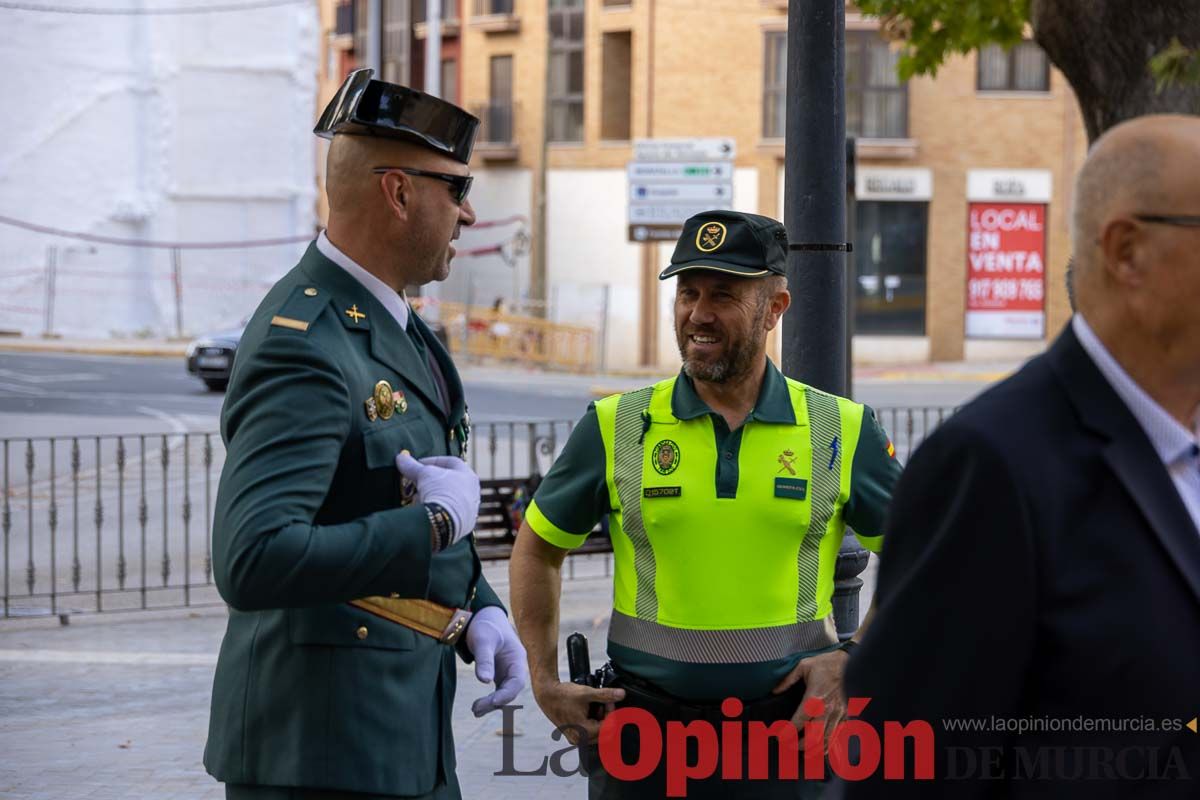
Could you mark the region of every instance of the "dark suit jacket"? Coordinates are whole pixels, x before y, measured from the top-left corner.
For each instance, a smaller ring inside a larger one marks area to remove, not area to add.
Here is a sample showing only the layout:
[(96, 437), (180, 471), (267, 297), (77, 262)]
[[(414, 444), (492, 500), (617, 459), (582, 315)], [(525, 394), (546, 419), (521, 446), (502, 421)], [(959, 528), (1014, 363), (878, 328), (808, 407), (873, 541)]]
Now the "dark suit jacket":
[[(884, 541), (877, 592), (878, 612), (862, 647), (849, 659), (847, 694), (872, 699), (862, 717), (881, 730), (883, 721), (928, 720), (934, 728), (939, 783), (878, 781), (845, 785), (847, 798), (899, 797), (1200, 798), (1200, 736), (1181, 726), (1200, 713), (1200, 536), (1157, 454), (1138, 423), (1095, 366), (1068, 326), (1049, 351), (962, 409), (919, 447), (898, 484)], [(1017, 719), (1117, 720), (1123, 731), (1064, 731), (1040, 730), (1024, 733), (950, 731), (943, 719)], [(1138, 731), (1149, 720), (1170, 730)], [(1067, 780), (1078, 775), (1101, 780)]]
[[(419, 457), (460, 453), (465, 428), (462, 386), (449, 356), (418, 317), (414, 322), (440, 364), (450, 396), (448, 413), (441, 407), (428, 365), (407, 334), (363, 286), (313, 247), (268, 294), (249, 323), (239, 349), (221, 417), (227, 452), (216, 503), (213, 537), (214, 576), (222, 596), (232, 608), (216, 671), (205, 766), (217, 779), (230, 783), (333, 788), (382, 795), (423, 794), (455, 768), (450, 718), (455, 686), (455, 654), (451, 648), (347, 604), (350, 599), (391, 593), (474, 609), (501, 604), (483, 578), (471, 538), (432, 557), (429, 524), (423, 505), (401, 506), (400, 480), (392, 459), (403, 448)], [(369, 419), (365, 404), (379, 380), (387, 380), (406, 400), (390, 419)]]

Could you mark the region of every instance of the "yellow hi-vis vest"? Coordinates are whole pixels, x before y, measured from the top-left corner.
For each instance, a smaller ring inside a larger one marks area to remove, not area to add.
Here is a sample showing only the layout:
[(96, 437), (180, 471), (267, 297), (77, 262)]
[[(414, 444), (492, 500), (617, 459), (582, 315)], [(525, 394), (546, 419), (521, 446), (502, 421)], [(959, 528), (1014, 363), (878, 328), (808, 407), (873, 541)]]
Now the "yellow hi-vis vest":
[[(850, 474), (862, 424), (863, 405), (787, 380), (795, 425), (748, 421), (742, 432), (736, 497), (718, 497), (715, 476), (718, 453), (710, 414), (683, 421), (672, 414), (671, 399), (676, 377), (649, 387), (597, 401), (595, 407), (604, 444), (614, 558), (614, 608), (609, 635), (610, 642), (669, 659), (693, 663), (750, 663), (768, 661), (837, 643), (831, 610), (835, 561), (846, 528), (841, 510), (850, 496)], [(879, 537), (862, 540), (871, 549), (878, 549)]]

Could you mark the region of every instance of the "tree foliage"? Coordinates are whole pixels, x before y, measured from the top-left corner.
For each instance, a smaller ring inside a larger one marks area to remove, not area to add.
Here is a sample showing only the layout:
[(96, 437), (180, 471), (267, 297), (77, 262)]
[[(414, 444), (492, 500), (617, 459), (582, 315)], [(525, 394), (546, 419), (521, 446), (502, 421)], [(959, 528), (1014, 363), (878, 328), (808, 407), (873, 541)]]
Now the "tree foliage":
[(885, 36), (904, 43), (898, 66), (901, 79), (906, 80), (916, 75), (935, 75), (939, 66), (954, 54), (966, 54), (991, 43), (1010, 46), (1019, 42), (1030, 19), (1030, 0), (860, 0), (855, 4), (863, 13), (880, 18)]
[[(967, 54), (989, 44), (1010, 47), (1021, 41), (1026, 27), (1030, 22), (1031, 0), (860, 0), (855, 4), (863, 13), (880, 18), (885, 35), (904, 44), (898, 67), (901, 79), (906, 80), (916, 75), (936, 75), (937, 69), (951, 54)], [(1161, 90), (1171, 85), (1200, 85), (1200, 48), (1187, 48), (1176, 36), (1169, 45), (1150, 59), (1148, 65)]]
[(1200, 85), (1200, 49), (1188, 49), (1177, 37), (1172, 39), (1170, 45), (1150, 59), (1150, 68), (1157, 80), (1158, 91), (1162, 92), (1169, 87), (1177, 85)]
[(1050, 60), (1068, 80), (1078, 100), (1090, 142), (1114, 124), (1139, 115), (1165, 112), (1200, 113), (1200, 0), (856, 0), (859, 11), (880, 19), (884, 36), (902, 44), (898, 68), (901, 79), (936, 74), (938, 67), (955, 54), (966, 54), (992, 44), (1010, 47), (1020, 41), (1029, 29)]

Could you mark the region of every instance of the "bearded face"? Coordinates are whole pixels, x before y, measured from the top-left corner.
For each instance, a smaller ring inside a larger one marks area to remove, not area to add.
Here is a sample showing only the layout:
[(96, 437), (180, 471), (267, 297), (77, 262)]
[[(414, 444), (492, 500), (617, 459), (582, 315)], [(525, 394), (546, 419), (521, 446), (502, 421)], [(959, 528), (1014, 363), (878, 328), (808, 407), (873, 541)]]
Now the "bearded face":
[(676, 335), (685, 374), (696, 380), (719, 384), (742, 378), (753, 369), (758, 355), (764, 349), (767, 330), (768, 298), (755, 279), (733, 277), (720, 273), (694, 269), (679, 275), (675, 305)]

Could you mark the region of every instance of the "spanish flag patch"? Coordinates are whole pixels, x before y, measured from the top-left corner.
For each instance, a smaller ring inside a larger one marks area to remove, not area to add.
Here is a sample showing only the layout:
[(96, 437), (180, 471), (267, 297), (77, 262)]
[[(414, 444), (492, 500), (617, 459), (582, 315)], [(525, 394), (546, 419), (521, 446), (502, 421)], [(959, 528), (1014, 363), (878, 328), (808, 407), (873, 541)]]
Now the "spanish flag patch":
[(886, 451), (889, 457), (895, 458), (895, 448), (892, 442), (888, 440)]

